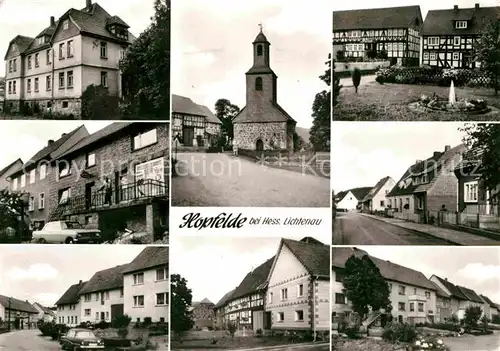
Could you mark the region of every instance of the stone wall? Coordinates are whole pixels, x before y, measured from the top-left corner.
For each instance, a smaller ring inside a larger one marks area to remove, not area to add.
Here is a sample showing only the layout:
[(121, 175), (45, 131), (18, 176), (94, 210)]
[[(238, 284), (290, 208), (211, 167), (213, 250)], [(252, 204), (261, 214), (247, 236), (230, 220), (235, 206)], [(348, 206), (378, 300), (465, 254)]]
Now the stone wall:
[[(264, 150), (283, 149), (287, 149), (287, 142), (288, 138), (287, 133), (287, 127), (286, 122), (271, 122), (267, 123), (240, 123), (234, 124), (234, 138), (239, 149), (252, 150), (256, 150), (257, 140), (262, 139)], [(274, 142), (275, 147), (271, 146)]]

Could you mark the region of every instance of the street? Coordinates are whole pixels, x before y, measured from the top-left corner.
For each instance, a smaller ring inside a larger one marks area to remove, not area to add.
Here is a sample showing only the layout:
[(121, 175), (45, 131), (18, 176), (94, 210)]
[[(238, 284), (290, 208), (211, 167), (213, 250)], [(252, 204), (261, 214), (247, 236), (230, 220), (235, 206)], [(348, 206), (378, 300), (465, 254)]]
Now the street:
[(500, 332), (496, 331), (493, 335), (474, 336), (468, 335), (468, 336), (448, 338), (443, 338), (444, 343), (451, 348), (451, 351), (496, 351), (500, 350)]
[(333, 245), (451, 245), (443, 240), (422, 235), (406, 229), (374, 219), (366, 217), (361, 214), (354, 212), (345, 213), (341, 212), (337, 212), (334, 226), (333, 239)]
[(37, 329), (33, 329), (29, 330), (14, 331), (9, 333), (0, 334), (0, 351), (44, 351), (61, 350), (59, 343), (50, 339), (51, 338), (40, 336), (41, 332)]
[(330, 180), (327, 178), (264, 166), (243, 158), (236, 158), (227, 154), (205, 153), (181, 153), (177, 154), (179, 175), (172, 178), (172, 206), (256, 206), (263, 207), (330, 207)]

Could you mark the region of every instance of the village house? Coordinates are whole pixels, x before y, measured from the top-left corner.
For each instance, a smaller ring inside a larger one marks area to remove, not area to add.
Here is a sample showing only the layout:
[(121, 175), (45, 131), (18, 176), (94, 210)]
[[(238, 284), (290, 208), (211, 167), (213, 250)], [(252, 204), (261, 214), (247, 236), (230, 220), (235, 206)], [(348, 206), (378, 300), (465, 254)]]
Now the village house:
[(51, 186), (46, 196), (50, 210), (49, 221), (67, 219), (77, 221), (87, 227), (100, 229), (105, 240), (111, 240), (127, 229), (139, 233), (145, 233), (156, 241), (162, 236), (168, 228), (169, 166), (169, 123), (160, 123), (116, 122), (82, 139), (68, 150), (56, 157), (56, 170), (49, 175)]
[(87, 283), (80, 280), (79, 283), (73, 285), (69, 287), (56, 303), (57, 308), (56, 317), (56, 323), (61, 324), (65, 324), (69, 326), (76, 326), (81, 323), (82, 309), (82, 302), (79, 293), (85, 285)]
[(474, 8), (461, 8), (457, 5), (454, 5), (453, 9), (437, 10), (429, 10), (422, 27), (421, 31), (423, 43), (422, 49), (421, 64), (437, 67), (452, 68), (474, 68), (479, 67), (480, 63), (476, 61), (474, 50), (483, 30), (488, 23), (497, 19), (498, 13), (500, 7), (480, 7), (480, 3), (476, 3)]
[(17, 167), (9, 174), (10, 188), (11, 192), (20, 192), (28, 194), (29, 198), (28, 207), (26, 212), (31, 229), (41, 229), (48, 220), (51, 212), (56, 206), (49, 201), (50, 192), (55, 186), (54, 178), (56, 171), (54, 161), (63, 153), (67, 151), (90, 134), (83, 125), (70, 132), (62, 134), (60, 138), (56, 140), (48, 140), (47, 145), (25, 162), (22, 167)]
[(193, 302), (191, 308), (191, 315), (193, 319), (194, 323), (193, 329), (198, 330), (211, 330), (214, 326), (215, 322), (214, 317), (215, 319), (215, 311), (214, 313), (215, 304), (206, 298), (201, 301)]
[(214, 306), (214, 328), (226, 329), (226, 327), (229, 322), (229, 315), (228, 313), (230, 309), (227, 303), (230, 300), (235, 288), (224, 295)]
[(444, 210), (453, 212), (457, 210), (457, 202), (458, 182), (454, 174), (454, 169), (460, 162), (463, 154), (466, 150), (466, 146), (462, 144), (455, 147), (445, 146), (444, 151), (435, 151), (432, 156), (424, 160), (416, 160), (414, 164), (409, 167), (393, 188), (387, 195), (387, 200), (392, 210), (392, 214), (396, 218), (408, 220), (419, 223), (423, 222), (428, 223), (437, 218), (438, 212)]
[(496, 305), (486, 296), (481, 294), (479, 295), (483, 302), (483, 312), (486, 317), (491, 321), (493, 317), (493, 316), (497, 314)]
[(127, 265), (120, 265), (115, 267), (96, 272), (92, 277), (79, 292), (79, 299), (83, 313), (80, 317), (80, 322), (92, 322), (96, 323), (102, 321), (110, 323), (115, 318), (124, 315), (124, 301), (123, 272)]
[(378, 181), (377, 183), (368, 193), (362, 200), (362, 210), (370, 213), (377, 212), (383, 212), (389, 205), (386, 198), (387, 194), (391, 191), (395, 184), (395, 181), (391, 177), (387, 176)]
[(86, 0), (85, 7), (80, 10), (71, 8), (57, 20), (52, 16), (48, 25), (34, 38), (19, 35), (10, 41), (5, 57), (7, 90), (5, 104), (13, 111), (22, 111), (26, 105), (36, 110), (48, 110), (76, 117), (81, 116), (81, 97), (86, 88), (91, 85), (106, 87), (112, 96), (121, 96), (121, 75), (119, 69), (119, 60), (123, 58), (125, 50), (136, 39), (128, 30), (129, 26), (118, 16), (112, 16), (98, 4), (90, 0)]
[(392, 64), (415, 66), (419, 64), (420, 40), (420, 28), (423, 23), (420, 6), (404, 6), (399, 7), (339, 11), (333, 11), (333, 57), (339, 59), (344, 57), (353, 59), (370, 57), (374, 58), (385, 52)]
[(361, 204), (360, 204), (373, 187), (362, 187), (360, 188), (356, 188), (340, 192), (336, 194), (334, 201), (335, 202), (337, 211), (354, 211), (360, 208)]
[(157, 247), (150, 246), (145, 248), (133, 261), (129, 263), (123, 272), (124, 309), (124, 313), (131, 317), (133, 322), (144, 322), (146, 318), (150, 318), (150, 321), (154, 323), (167, 323), (169, 320), (169, 292), (170, 288), (169, 267), (169, 248), (165, 246)]
[(271, 314), (271, 330), (305, 330), (315, 332), (324, 332), (330, 329), (329, 307), (330, 303), (330, 247), (312, 238), (307, 237), (299, 241), (287, 239), (282, 239), (268, 277), (268, 286), (265, 304), (265, 312)]
[(0, 295), (0, 319), (9, 324), (11, 329), (27, 329), (31, 328), (33, 323), (37, 321), (38, 310), (34, 308), (30, 302), (21, 300), (11, 297)]
[(36, 302), (32, 304), (34, 305), (33, 306), (38, 312), (38, 314), (35, 319), (36, 322), (51, 322), (55, 320), (55, 311), (52, 309), (48, 307), (44, 306), (37, 302)]
[(233, 118), (234, 140), (240, 153), (251, 155), (260, 154), (265, 151), (283, 152), (292, 153), (294, 149), (294, 137), (296, 122), (277, 102), (277, 76), (270, 66), (270, 43), (264, 34), (261, 30), (253, 42), (253, 65), (246, 73), (246, 106)]
[(217, 118), (207, 106), (196, 104), (190, 98), (178, 95), (172, 94), (172, 137), (176, 140), (184, 147), (190, 147), (207, 148), (216, 142), (221, 133), (222, 122)]
[(23, 168), (23, 162), (20, 158), (6, 166), (2, 169), (0, 171), (0, 190), (6, 190), (4, 189), (10, 190), (10, 184), (11, 182), (10, 175)]

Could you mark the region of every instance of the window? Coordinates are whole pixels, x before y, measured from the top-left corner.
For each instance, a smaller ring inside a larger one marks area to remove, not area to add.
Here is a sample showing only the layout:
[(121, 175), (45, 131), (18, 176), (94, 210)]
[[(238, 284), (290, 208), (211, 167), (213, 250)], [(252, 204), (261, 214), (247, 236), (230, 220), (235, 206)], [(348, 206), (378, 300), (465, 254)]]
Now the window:
[(12, 92), (12, 83), (10, 80), (8, 83), (8, 93), (11, 94)]
[(398, 294), (401, 295), (405, 295), (405, 286), (401, 286), (401, 284), (398, 289)]
[(66, 18), (63, 22), (63, 30), (67, 30), (69, 27), (69, 20), (67, 19)]
[(138, 135), (133, 138), (133, 150), (137, 150), (156, 143), (157, 141), (157, 132), (156, 128)]
[(78, 324), (78, 318), (79, 317), (75, 316), (75, 324)]
[(44, 193), (40, 193), (39, 196), (39, 207), (38, 205), (39, 210), (40, 210), (44, 209), (45, 203), (45, 198)]
[(144, 282), (144, 273), (137, 273), (133, 275), (134, 285), (143, 284)]
[(346, 298), (344, 294), (340, 293), (335, 293), (335, 304), (346, 304)]
[(109, 300), (109, 291), (106, 291), (105, 294), (105, 300)]
[(453, 59), (454, 61), (458, 61), (460, 56), (459, 53), (455, 52), (453, 54)]
[(472, 181), (474, 182), (469, 182), (464, 184), (464, 201), (467, 202), (477, 202), (478, 200), (478, 185), (477, 181)]
[(105, 42), (101, 42), (100, 45), (100, 57), (103, 58), (107, 58), (107, 43)]
[(335, 281), (338, 282), (342, 282), (343, 280), (343, 274), (340, 272), (335, 272)]
[(46, 164), (42, 164), (40, 167), (40, 180), (44, 179), (46, 176), (47, 166)]
[(143, 295), (139, 295), (137, 296), (133, 296), (134, 306), (135, 307), (144, 307), (144, 297)]
[(70, 165), (66, 162), (61, 162), (59, 165), (59, 177), (61, 178), (69, 175), (70, 173)]
[(405, 303), (403, 302), (399, 302), (398, 305), (398, 310), (401, 311), (405, 311)]
[(28, 211), (34, 211), (35, 204), (35, 200), (34, 196), (30, 196), (29, 199), (28, 207)]
[(164, 293), (157, 293), (156, 296), (156, 305), (167, 305), (168, 298), (168, 294), (166, 292)]
[(428, 40), (428, 45), (439, 45), (439, 37), (429, 37)]
[(269, 303), (272, 304), (273, 302), (273, 292), (270, 292), (269, 295)]
[(49, 75), (50, 76), (46, 76), (46, 91), (50, 91), (51, 89), (51, 76)]
[(30, 93), (31, 91), (31, 79), (28, 79), (27, 82), (27, 92)]
[(105, 314), (105, 319), (108, 320), (109, 320), (109, 313), (107, 310)]
[(67, 55), (68, 59), (69, 57), (73, 57), (74, 53), (74, 51), (73, 40), (71, 40), (67, 42)]
[(39, 78), (35, 78), (34, 81), (35, 88), (34, 86), (35, 93), (36, 92), (40, 91), (39, 90)]
[(51, 64), (51, 50), (49, 49), (47, 50), (46, 51), (46, 64), (49, 65)]
[(429, 291), (425, 291), (425, 295), (426, 299), (430, 299), (431, 297), (431, 295)]
[(62, 104), (63, 109), (64, 108), (68, 108), (68, 103), (69, 105), (68, 101), (63, 101)]
[(383, 207), (385, 207), (385, 201), (383, 200), (380, 201), (380, 206)]
[(459, 29), (463, 29), (467, 28), (467, 21), (456, 21), (456, 28)]
[(255, 81), (255, 90), (258, 91), (262, 91), (263, 89), (263, 82), (261, 77), (257, 77)]
[(417, 199), (417, 203), (418, 209), (421, 209), (419, 210), (423, 209), (423, 198), (419, 197)]
[(301, 285), (298, 285), (298, 289), (297, 294), (298, 297), (303, 297), (304, 293), (304, 288), (303, 284), (299, 284)]
[(430, 60), (436, 60), (436, 54), (437, 53), (434, 52), (430, 53)]
[(285, 289), (281, 289), (280, 292), (280, 298), (283, 302), (283, 300), (287, 300), (288, 296), (288, 292), (286, 287)]
[(99, 312), (96, 312), (95, 319), (98, 320), (99, 320)]
[(9, 73), (12, 73), (12, 60), (9, 60)]
[(32, 56), (30, 56), (32, 55), (28, 56), (27, 60), (28, 66), (28, 70), (31, 69), (32, 69)]
[(257, 56), (262, 56), (263, 54), (263, 49), (262, 45), (258, 45), (257, 48)]
[(156, 271), (156, 280), (158, 281), (162, 281), (167, 279), (167, 268), (158, 268)]
[(13, 94), (16, 94), (16, 90), (17, 82), (15, 81), (13, 81)]
[(31, 184), (35, 183), (36, 173), (36, 169), (34, 169), (30, 171), (29, 183)]
[(14, 177), (12, 187), (14, 191), (16, 191), (18, 186), (18, 180), (19, 179), (15, 178)]
[(64, 43), (60, 43), (59, 46), (59, 59), (64, 59), (64, 49), (65, 45)]
[(64, 72), (60, 72), (59, 75), (59, 89), (64, 88), (64, 82), (65, 84), (64, 76)]
[(68, 202), (71, 196), (71, 190), (70, 188), (66, 188), (59, 191), (59, 200), (58, 204), (60, 205), (64, 204)]
[(73, 71), (68, 71), (67, 74), (67, 87), (69, 88), (73, 87)]
[(26, 181), (26, 176), (27, 175), (23, 174), (21, 176), (20, 187), (22, 187), (20, 188), (25, 187)]
[(284, 320), (284, 312), (278, 312), (277, 315), (277, 322), (283, 322)]
[(101, 84), (103, 87), (107, 87), (108, 86), (107, 77), (107, 72), (101, 72)]
[(295, 321), (304, 321), (304, 314), (302, 310), (297, 310), (299, 311), (295, 311)]
[(418, 303), (418, 312), (424, 312), (424, 303)]
[(35, 56), (35, 67), (39, 67), (39, 53), (36, 53)]
[(461, 42), (460, 37), (461, 36), (455, 36), (454, 39), (454, 45), (460, 45)]
[(410, 303), (410, 312), (414, 312), (415, 308), (414, 310), (414, 303)]
[(16, 72), (17, 70), (17, 59), (14, 59), (13, 62), (13, 71)]

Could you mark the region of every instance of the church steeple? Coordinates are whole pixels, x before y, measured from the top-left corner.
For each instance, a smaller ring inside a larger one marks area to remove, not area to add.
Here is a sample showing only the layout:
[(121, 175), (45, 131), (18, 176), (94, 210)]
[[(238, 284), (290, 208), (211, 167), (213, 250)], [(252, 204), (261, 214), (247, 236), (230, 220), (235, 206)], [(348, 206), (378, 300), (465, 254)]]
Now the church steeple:
[(260, 31), (253, 42), (253, 65), (248, 73), (271, 73), (272, 71), (270, 67), (270, 43), (263, 32), (262, 24), (259, 23)]

